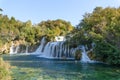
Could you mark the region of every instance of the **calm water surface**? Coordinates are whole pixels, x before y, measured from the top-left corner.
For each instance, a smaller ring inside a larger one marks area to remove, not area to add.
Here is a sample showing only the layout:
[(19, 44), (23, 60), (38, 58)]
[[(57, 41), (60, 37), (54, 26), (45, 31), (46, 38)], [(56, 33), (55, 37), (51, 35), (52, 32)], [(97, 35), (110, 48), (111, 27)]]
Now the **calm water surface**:
[(13, 75), (13, 80), (120, 80), (120, 67), (115, 67), (104, 64), (98, 63), (86, 63), (76, 62), (73, 60), (66, 60), (52, 59), (48, 59), (37, 57), (34, 55), (4, 55), (3, 58), (4, 60), (9, 62), (12, 66), (17, 66), (14, 68), (12, 68), (12, 73), (13, 71), (12, 77)]

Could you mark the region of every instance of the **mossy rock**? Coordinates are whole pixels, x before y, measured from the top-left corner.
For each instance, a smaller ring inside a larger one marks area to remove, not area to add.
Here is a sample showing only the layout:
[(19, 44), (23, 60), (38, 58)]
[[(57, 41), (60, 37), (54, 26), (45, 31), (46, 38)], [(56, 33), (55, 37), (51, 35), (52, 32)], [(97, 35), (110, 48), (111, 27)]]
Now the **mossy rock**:
[(75, 60), (80, 60), (82, 56), (82, 54), (80, 50), (76, 50), (75, 53)]

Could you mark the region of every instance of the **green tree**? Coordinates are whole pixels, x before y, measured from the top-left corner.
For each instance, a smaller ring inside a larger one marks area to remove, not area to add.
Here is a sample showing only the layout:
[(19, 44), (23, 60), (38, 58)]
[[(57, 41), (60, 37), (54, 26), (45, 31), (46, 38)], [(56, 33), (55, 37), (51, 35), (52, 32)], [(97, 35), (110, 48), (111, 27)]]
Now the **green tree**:
[[(119, 62), (120, 56), (120, 28), (119, 24), (120, 26), (120, 20), (119, 22), (120, 16), (120, 8), (112, 8), (108, 7), (103, 9), (102, 7), (96, 7), (92, 13), (86, 13), (84, 16), (84, 17), (77, 27), (77, 31), (73, 34), (75, 34), (73, 37), (73, 41), (75, 37), (75, 39), (78, 43), (76, 44), (81, 44), (85, 43), (86, 44), (90, 44), (94, 42), (96, 45), (95, 49), (94, 50), (95, 55), (96, 53), (96, 58), (100, 58), (98, 59), (101, 60), (107, 63), (114, 64), (120, 64), (120, 60)], [(79, 35), (82, 33), (82, 34), (80, 37)], [(79, 41), (79, 42), (77, 41), (78, 39)]]

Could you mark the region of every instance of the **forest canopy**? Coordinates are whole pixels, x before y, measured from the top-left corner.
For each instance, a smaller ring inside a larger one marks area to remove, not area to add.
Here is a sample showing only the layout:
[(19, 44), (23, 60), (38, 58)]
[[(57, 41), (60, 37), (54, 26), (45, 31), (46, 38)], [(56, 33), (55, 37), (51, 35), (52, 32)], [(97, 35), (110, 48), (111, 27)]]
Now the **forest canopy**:
[(37, 24), (33, 25), (32, 26), (32, 22), (29, 20), (25, 22), (20, 22), (22, 21), (17, 20), (13, 17), (9, 18), (7, 17), (9, 16), (0, 14), (0, 46), (2, 46), (6, 43), (17, 40), (22, 40), (28, 43), (32, 44), (36, 44), (43, 36), (47, 36), (49, 39), (49, 40), (53, 40), (55, 36), (61, 36), (59, 35), (63, 36), (70, 32), (72, 29), (73, 31), (73, 26), (70, 24), (71, 23), (60, 19), (56, 20), (51, 20), (43, 21)]

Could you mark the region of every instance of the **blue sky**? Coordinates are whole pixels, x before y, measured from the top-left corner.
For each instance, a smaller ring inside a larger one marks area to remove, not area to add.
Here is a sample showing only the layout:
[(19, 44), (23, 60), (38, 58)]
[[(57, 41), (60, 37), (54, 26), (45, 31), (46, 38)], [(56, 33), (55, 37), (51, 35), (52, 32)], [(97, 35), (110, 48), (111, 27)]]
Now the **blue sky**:
[(9, 17), (13, 16), (17, 19), (23, 21), (31, 20), (33, 24), (41, 22), (43, 20), (48, 20), (48, 19), (50, 20), (63, 19), (67, 21), (70, 21), (73, 26), (74, 24), (74, 26), (78, 24), (83, 17), (83, 16), (86, 12), (88, 13), (92, 12), (95, 7), (99, 6), (104, 7), (104, 8), (109, 6), (110, 7), (119, 7), (120, 5), (120, 0), (0, 0), (0, 9), (1, 7), (4, 11), (2, 13), (9, 16)]

